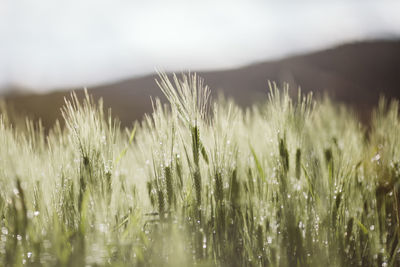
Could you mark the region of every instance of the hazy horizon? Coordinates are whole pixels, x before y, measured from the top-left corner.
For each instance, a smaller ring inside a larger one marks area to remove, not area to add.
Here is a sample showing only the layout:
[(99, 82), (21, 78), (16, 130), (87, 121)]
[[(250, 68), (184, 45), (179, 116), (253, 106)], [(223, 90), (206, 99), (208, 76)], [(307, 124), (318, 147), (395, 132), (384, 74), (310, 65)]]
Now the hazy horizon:
[(168, 71), (177, 71), (190, 69), (201, 70), (232, 68), (251, 63), (280, 58), (285, 56), (318, 50), (345, 43), (370, 39), (395, 38), (400, 37), (400, 17), (397, 12), (400, 8), (400, 3), (393, 1), (338, 1), (321, 3), (312, 1), (297, 3), (286, 1), (282, 3), (257, 1), (221, 1), (217, 2), (205, 1), (193, 3), (178, 1), (87, 1), (55, 1), (45, 0), (33, 2), (27, 1), (0, 0), (0, 93), (8, 87), (21, 87), (41, 91), (57, 88), (89, 86), (152, 73), (156, 67)]

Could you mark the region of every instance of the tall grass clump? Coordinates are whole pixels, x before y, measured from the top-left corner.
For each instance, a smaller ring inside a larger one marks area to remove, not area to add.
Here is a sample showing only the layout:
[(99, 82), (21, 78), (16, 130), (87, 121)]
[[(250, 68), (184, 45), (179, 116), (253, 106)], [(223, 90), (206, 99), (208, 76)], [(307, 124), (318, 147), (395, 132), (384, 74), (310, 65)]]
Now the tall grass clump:
[(264, 103), (245, 110), (223, 97), (212, 101), (209, 89), (197, 75), (168, 76), (162, 73), (157, 82), (169, 103), (153, 100), (153, 113), (145, 115), (143, 120), (123, 129), (110, 112), (105, 113), (101, 102), (95, 102), (87, 93), (82, 101), (72, 94), (62, 109), (62, 121), (46, 132), (39, 122), (18, 119), (18, 124), (3, 111), (0, 120), (0, 260), (4, 266), (304, 266), (400, 266), (400, 122), (398, 101), (382, 100), (373, 113), (369, 127), (362, 125), (348, 108), (327, 99), (313, 100), (312, 95), (299, 92), (297, 98), (291, 98), (287, 86), (282, 89), (270, 82)]

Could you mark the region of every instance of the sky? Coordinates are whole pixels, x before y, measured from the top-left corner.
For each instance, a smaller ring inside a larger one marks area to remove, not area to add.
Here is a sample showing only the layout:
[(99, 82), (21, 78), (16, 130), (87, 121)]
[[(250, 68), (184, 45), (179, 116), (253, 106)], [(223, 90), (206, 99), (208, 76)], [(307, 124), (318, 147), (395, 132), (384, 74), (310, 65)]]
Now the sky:
[(73, 88), (96, 85), (148, 74), (157, 69), (169, 71), (205, 70), (233, 68), (256, 62), (281, 58), (290, 55), (308, 52), (348, 42), (382, 38), (400, 38), (400, 1), (390, 0), (373, 1), (363, 0), (331, 1), (258, 0), (220, 1), (111, 0), (0, 0), (0, 93), (10, 87), (19, 87), (42, 92), (57, 88)]

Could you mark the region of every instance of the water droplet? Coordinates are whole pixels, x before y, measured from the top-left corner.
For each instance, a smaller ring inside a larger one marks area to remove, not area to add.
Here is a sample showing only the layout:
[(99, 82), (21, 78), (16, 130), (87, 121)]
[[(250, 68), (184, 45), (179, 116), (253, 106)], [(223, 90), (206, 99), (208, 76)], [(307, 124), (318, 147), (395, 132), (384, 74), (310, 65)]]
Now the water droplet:
[(2, 233), (5, 235), (9, 234), (8, 233), (8, 229), (4, 227), (2, 227)]
[(375, 155), (371, 160), (371, 162), (378, 161), (379, 161), (381, 157), (379, 153)]

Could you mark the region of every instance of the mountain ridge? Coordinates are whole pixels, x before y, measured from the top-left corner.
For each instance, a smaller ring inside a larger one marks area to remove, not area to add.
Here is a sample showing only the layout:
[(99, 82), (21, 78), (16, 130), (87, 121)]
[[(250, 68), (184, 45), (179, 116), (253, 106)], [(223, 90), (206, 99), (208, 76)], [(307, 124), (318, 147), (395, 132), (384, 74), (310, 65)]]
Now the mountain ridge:
[[(212, 71), (201, 71), (197, 73), (212, 90), (214, 97), (220, 90), (228, 97), (233, 98), (240, 106), (247, 107), (266, 98), (268, 90), (268, 81), (275, 81), (279, 86), (283, 83), (288, 83), (291, 89), (301, 87), (304, 93), (312, 91), (318, 96), (327, 94), (334, 100), (345, 104), (355, 109), (357, 114), (365, 121), (372, 107), (376, 105), (381, 94), (387, 97), (400, 99), (400, 40), (387, 40), (385, 41), (372, 41), (347, 44), (316, 52), (288, 57), (283, 59), (257, 63), (250, 65), (233, 69)], [(102, 97), (106, 108), (112, 108), (113, 114), (120, 118), (123, 125), (128, 125), (152, 110), (150, 96), (164, 99), (154, 80), (157, 76), (152, 74), (110, 84), (89, 88), (88, 92), (93, 95), (95, 99)], [(71, 90), (64, 90), (45, 94), (9, 95), (4, 97), (6, 103), (18, 112), (24, 113), (34, 118), (41, 118), (46, 127), (52, 125), (61, 114), (60, 109), (64, 102), (64, 97), (69, 97)], [(75, 90), (79, 97), (83, 97), (83, 90)]]

